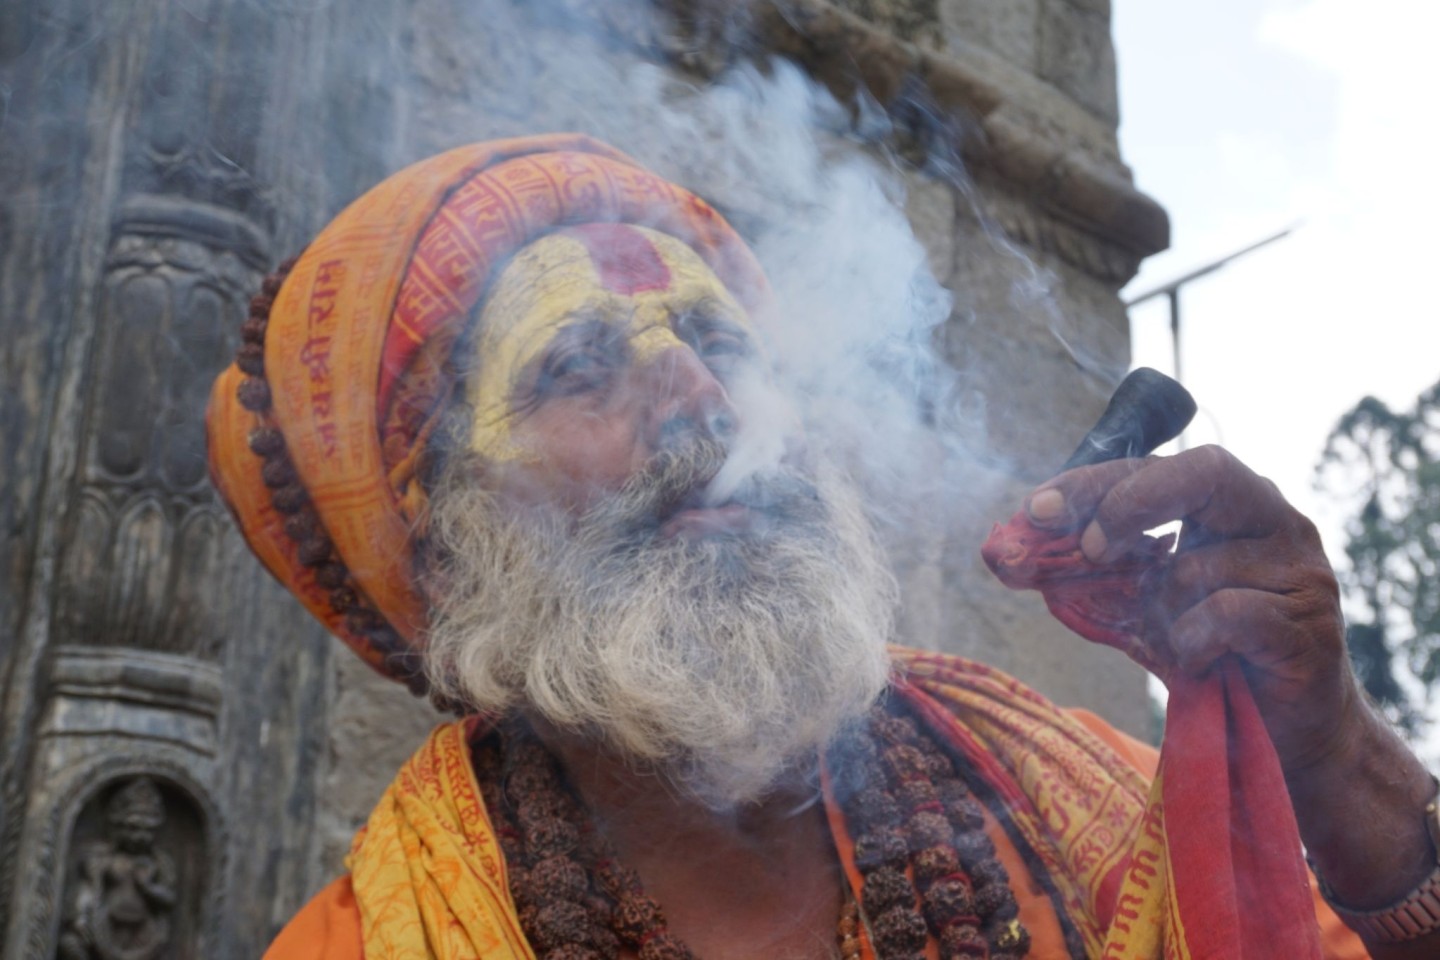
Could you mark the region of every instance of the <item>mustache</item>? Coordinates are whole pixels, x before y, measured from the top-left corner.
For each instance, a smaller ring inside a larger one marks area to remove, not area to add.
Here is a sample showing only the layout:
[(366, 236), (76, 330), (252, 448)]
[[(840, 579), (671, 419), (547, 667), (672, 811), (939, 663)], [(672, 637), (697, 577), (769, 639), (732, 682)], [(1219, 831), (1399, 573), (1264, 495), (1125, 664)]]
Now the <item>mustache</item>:
[[(590, 510), (583, 525), (640, 533), (652, 531), (680, 510), (706, 506), (721, 506), (706, 499), (707, 488), (731, 456), (727, 444), (708, 436), (698, 436), (659, 452), (615, 494)], [(793, 466), (781, 466), (753, 473), (739, 484), (726, 503), (738, 503), (781, 520), (811, 520), (825, 515), (819, 489), (812, 479)]]

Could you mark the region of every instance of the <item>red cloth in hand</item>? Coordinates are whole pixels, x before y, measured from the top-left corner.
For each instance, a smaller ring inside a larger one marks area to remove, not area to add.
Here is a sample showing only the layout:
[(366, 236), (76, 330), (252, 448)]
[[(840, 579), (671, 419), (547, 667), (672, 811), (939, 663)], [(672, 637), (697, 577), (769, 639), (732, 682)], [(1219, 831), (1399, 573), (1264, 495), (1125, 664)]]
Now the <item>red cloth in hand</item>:
[(1321, 950), (1297, 826), (1278, 758), (1238, 660), (1227, 655), (1203, 678), (1188, 677), (1143, 641), (1146, 582), (1163, 573), (1174, 539), (1148, 537), (1134, 550), (1112, 563), (1094, 564), (1081, 553), (1078, 532), (1051, 532), (1034, 526), (1023, 510), (1003, 526), (996, 524), (981, 552), (989, 568), (1011, 589), (1039, 589), (1054, 617), (1086, 639), (1118, 648), (1163, 679), (1170, 692), (1159, 769), (1165, 838), (1188, 956), (1193, 960), (1266, 960), (1278, 957), (1320, 960)]

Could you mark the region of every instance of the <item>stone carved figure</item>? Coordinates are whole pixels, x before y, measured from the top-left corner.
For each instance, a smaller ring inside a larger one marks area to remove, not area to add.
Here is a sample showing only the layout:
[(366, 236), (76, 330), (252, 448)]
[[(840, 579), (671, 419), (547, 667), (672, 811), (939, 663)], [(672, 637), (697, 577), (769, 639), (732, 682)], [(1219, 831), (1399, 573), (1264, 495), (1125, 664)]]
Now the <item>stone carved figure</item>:
[(150, 960), (160, 955), (171, 938), (171, 914), (177, 901), (177, 873), (173, 860), (156, 846), (157, 833), (165, 821), (164, 801), (152, 779), (139, 775), (115, 792), (106, 804), (106, 837), (91, 844), (81, 855), (76, 881), (58, 951), (61, 960)]

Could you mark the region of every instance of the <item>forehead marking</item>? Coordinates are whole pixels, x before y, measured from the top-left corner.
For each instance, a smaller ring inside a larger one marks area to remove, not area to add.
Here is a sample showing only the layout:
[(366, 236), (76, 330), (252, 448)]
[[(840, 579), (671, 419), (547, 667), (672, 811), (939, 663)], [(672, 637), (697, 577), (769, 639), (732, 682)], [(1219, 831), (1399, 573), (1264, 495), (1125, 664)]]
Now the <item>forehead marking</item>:
[(669, 289), (672, 274), (650, 240), (637, 230), (622, 224), (587, 224), (574, 227), (565, 232), (577, 239), (585, 246), (602, 286), (609, 292), (629, 296), (643, 292)]

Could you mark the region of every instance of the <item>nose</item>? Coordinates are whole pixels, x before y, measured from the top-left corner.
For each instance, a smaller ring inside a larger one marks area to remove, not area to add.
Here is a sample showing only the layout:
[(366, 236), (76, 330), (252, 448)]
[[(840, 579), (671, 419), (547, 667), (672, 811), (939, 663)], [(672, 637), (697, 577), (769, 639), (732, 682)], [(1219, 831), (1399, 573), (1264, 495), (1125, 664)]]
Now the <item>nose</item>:
[(738, 414), (722, 384), (689, 346), (677, 342), (653, 354), (638, 372), (639, 398), (646, 420), (646, 436), (652, 450), (659, 451), (697, 435), (728, 443), (738, 428)]

